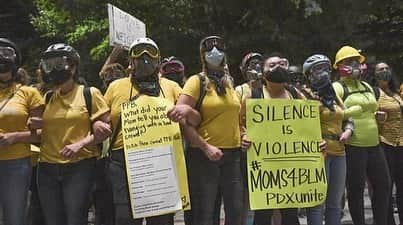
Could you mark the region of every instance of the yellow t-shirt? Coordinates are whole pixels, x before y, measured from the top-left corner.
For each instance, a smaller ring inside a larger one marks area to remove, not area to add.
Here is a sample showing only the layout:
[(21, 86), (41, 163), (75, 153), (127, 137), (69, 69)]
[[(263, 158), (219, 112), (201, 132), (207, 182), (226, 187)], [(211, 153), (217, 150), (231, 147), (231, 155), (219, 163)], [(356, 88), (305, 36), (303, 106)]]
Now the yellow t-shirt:
[(248, 83), (244, 83), (240, 85), (239, 84), (236, 88), (235, 86), (235, 90), (239, 98), (240, 102), (242, 102), (242, 100), (248, 96), (249, 96), (253, 95), (251, 93), (251, 89)]
[[(114, 130), (117, 125), (120, 118), (121, 110), (121, 104), (129, 101), (130, 97), (130, 91), (133, 97), (138, 94), (138, 88), (131, 82), (130, 77), (126, 77), (115, 81), (111, 83), (107, 90), (105, 94), (105, 98), (108, 105), (111, 109), (111, 117), (112, 127)], [(178, 98), (181, 91), (180, 86), (176, 83), (165, 78), (159, 78), (161, 88), (160, 97), (166, 98), (174, 103), (176, 102)], [(115, 142), (113, 144), (112, 150), (116, 150), (123, 149), (123, 140), (121, 128), (118, 132)]]
[(320, 106), (320, 118), (321, 130), (323, 138), (327, 141), (327, 145), (326, 152), (331, 155), (341, 156), (345, 156), (344, 144), (341, 143), (334, 137), (339, 136), (343, 133), (342, 126), (344, 114), (343, 110), (340, 105), (334, 104), (334, 112), (329, 109), (323, 105)]
[[(197, 130), (199, 135), (210, 144), (219, 148), (225, 149), (228, 148), (236, 148), (240, 147), (240, 129), (239, 124), (240, 102), (238, 97), (233, 87), (226, 87), (226, 94), (221, 96), (217, 94), (214, 83), (210, 82), (206, 79), (208, 83), (206, 93), (201, 105), (200, 112), (202, 120)], [(193, 75), (187, 80), (182, 93), (191, 97), (196, 101), (199, 99), (200, 91), (200, 80), (197, 75)]]
[(403, 101), (397, 93), (392, 96), (390, 96), (380, 89), (380, 96), (378, 102), (379, 110), (387, 113), (386, 121), (379, 121), (379, 131), (381, 143), (382, 142), (392, 146), (403, 146), (403, 117), (401, 109), (403, 106)]
[[(14, 84), (9, 87), (4, 89), (0, 89), (0, 108), (6, 102), (5, 106), (1, 109), (0, 114), (0, 133), (5, 133), (23, 131), (27, 131), (28, 129), (26, 124), (29, 116), (29, 112), (38, 107), (44, 104), (43, 99), (38, 91), (34, 88), (26, 86), (22, 86), (18, 84)], [(17, 143), (10, 146), (4, 148), (0, 148), (0, 160), (6, 160), (17, 159), (27, 157), (31, 155), (29, 143)], [(11, 95), (14, 96), (9, 100), (8, 100)]]
[(88, 145), (79, 151), (74, 158), (65, 158), (58, 152), (61, 150), (67, 145), (77, 142), (88, 136), (91, 132), (91, 122), (109, 111), (109, 109), (100, 91), (95, 88), (91, 88), (92, 104), (92, 108), (91, 119), (89, 116), (85, 103), (85, 99), (83, 93), (84, 86), (76, 84), (72, 91), (63, 96), (56, 90), (46, 105), (43, 115), (43, 123), (40, 158), (40, 162), (57, 163), (73, 163), (88, 158), (99, 156), (99, 150), (95, 144)]

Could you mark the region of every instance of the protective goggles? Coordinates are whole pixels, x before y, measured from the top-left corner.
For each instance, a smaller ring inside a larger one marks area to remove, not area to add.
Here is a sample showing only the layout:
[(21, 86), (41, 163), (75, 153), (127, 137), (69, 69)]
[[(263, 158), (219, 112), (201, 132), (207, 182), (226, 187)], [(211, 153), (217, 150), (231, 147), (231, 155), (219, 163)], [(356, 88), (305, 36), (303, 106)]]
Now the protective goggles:
[(225, 51), (225, 47), (224, 43), (222, 39), (217, 37), (212, 37), (204, 40), (202, 44), (202, 49), (204, 49), (204, 51), (211, 51), (215, 46), (218, 50)]
[(323, 72), (329, 72), (330, 74), (331, 70), (330, 65), (327, 63), (318, 63), (320, 64), (313, 65), (310, 71), (312, 75), (313, 74), (319, 74)]
[(16, 54), (14, 49), (10, 47), (0, 47), (0, 57), (4, 59), (9, 60), (14, 62), (16, 57)]
[(133, 58), (137, 58), (144, 54), (148, 54), (149, 56), (153, 58), (157, 58), (161, 55), (159, 55), (159, 50), (152, 45), (148, 44), (139, 44), (130, 49), (130, 57)]
[(50, 72), (55, 70), (59, 71), (68, 69), (70, 65), (67, 59), (68, 58), (64, 56), (62, 57), (55, 57), (47, 59), (42, 59), (40, 63), (40, 66), (42, 70), (46, 73), (50, 73)]
[(161, 65), (161, 71), (159, 71), (163, 74), (180, 73), (184, 72), (184, 68), (183, 64), (178, 62), (174, 62), (170, 61), (170, 62), (165, 63)]

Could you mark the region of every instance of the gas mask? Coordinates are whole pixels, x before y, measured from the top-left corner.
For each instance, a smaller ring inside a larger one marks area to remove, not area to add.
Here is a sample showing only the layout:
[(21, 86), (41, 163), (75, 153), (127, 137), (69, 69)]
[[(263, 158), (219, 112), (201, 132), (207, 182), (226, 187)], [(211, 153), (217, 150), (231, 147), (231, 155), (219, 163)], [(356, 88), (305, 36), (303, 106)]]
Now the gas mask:
[(207, 63), (208, 64), (213, 66), (214, 67), (218, 67), (223, 64), (222, 63), (224, 59), (225, 54), (224, 52), (219, 50), (214, 46), (212, 50), (211, 51), (205, 52), (205, 59)]
[(152, 58), (147, 54), (143, 54), (139, 57), (134, 59), (135, 63), (135, 70), (132, 75), (131, 80), (139, 89), (139, 92), (147, 95), (154, 96), (159, 96), (160, 90), (159, 82), (157, 73), (159, 64), (157, 58)]
[(41, 60), (40, 67), (43, 72), (42, 79), (45, 83), (53, 84), (56, 85), (60, 85), (64, 83), (68, 80), (73, 76), (73, 74), (71, 70), (71, 65), (70, 65), (66, 56), (62, 56), (64, 57), (55, 57)]
[(136, 60), (135, 67), (134, 76), (136, 79), (139, 78), (146, 77), (150, 76), (155, 75), (158, 68), (158, 59), (150, 57), (150, 56), (146, 54), (143, 54), (139, 57), (134, 59), (135, 62)]
[(331, 80), (330, 79), (330, 71), (328, 70), (323, 70), (321, 71), (316, 73), (312, 73), (309, 78), (310, 83), (311, 85), (312, 91), (316, 92), (319, 97), (319, 98), (323, 105), (330, 109), (332, 111), (334, 111), (334, 101), (336, 97), (335, 91), (334, 91)]
[(13, 62), (8, 60), (2, 59), (0, 59), (0, 73), (6, 73), (12, 71), (12, 70), (15, 66)]
[(247, 81), (251, 81), (261, 79), (262, 77), (262, 67), (260, 63), (261, 62), (255, 62), (251, 60), (251, 62), (249, 64), (245, 73), (245, 77)]
[(359, 62), (355, 61), (354, 61), (349, 65), (339, 65), (338, 67), (338, 71), (341, 77), (350, 77), (354, 79), (360, 79), (361, 75), (365, 74), (367, 70), (367, 65), (365, 64), (360, 64)]

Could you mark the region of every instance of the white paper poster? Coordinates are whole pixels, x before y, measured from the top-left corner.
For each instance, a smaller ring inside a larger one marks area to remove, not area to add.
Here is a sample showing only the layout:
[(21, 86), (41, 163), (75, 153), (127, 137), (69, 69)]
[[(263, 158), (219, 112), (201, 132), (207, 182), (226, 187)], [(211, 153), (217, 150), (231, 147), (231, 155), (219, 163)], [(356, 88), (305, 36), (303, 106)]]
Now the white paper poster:
[(127, 168), (130, 184), (129, 183), (131, 200), (133, 205), (133, 210), (134, 218), (140, 218), (165, 214), (175, 212), (182, 209), (180, 194), (176, 174), (175, 159), (173, 153), (173, 149), (171, 145), (165, 145), (163, 146), (153, 147), (142, 150), (131, 151), (127, 153), (127, 160), (130, 167)]
[(141, 37), (146, 37), (146, 27), (144, 23), (140, 20), (129, 14), (110, 4), (108, 4), (109, 31), (110, 41), (110, 46), (120, 46), (126, 49), (128, 49), (134, 40)]

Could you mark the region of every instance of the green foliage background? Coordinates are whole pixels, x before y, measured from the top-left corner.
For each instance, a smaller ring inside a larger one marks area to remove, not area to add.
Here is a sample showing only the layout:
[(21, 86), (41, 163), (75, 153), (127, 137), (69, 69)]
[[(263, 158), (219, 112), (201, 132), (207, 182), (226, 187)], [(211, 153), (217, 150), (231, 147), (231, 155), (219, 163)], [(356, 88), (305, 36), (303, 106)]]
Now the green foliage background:
[[(243, 55), (251, 51), (255, 51), (269, 54), (274, 51), (279, 52), (290, 59), (291, 64), (302, 64), (306, 57), (314, 53), (323, 53), (334, 59), (335, 52), (343, 45), (348, 44), (363, 50), (363, 54), (367, 56), (369, 63), (379, 60), (388, 61), (401, 78), (403, 67), (403, 1), (397, 0), (326, 0), (197, 0), (117, 0), (108, 2), (104, 0), (16, 0), (3, 3), (0, 12), (0, 35), (15, 40), (23, 51), (24, 65), (33, 76), (38, 65), (41, 52), (51, 43), (60, 42), (67, 42), (76, 48), (82, 57), (81, 72), (91, 85), (99, 85), (98, 71), (111, 50), (108, 37), (107, 2), (114, 5), (142, 20), (147, 25), (147, 35), (156, 41), (160, 47), (163, 56), (176, 55), (185, 62), (188, 75), (198, 72), (200, 68), (198, 46), (200, 41), (204, 36), (214, 34), (223, 36), (227, 42), (230, 70), (237, 83), (241, 82), (238, 66)], [(124, 56), (119, 60), (123, 64), (127, 64)]]

